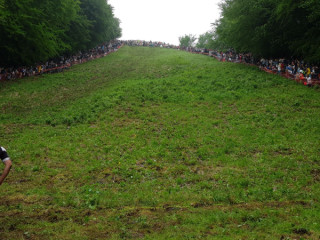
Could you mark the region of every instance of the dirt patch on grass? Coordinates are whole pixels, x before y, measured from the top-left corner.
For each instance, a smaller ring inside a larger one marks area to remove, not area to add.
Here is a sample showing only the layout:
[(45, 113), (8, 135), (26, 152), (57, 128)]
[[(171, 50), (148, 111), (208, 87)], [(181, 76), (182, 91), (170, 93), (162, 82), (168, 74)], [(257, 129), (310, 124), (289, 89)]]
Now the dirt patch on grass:
[[(5, 196), (0, 198), (1, 205), (11, 206), (14, 205), (21, 204), (30, 205), (41, 202), (46, 202), (51, 201), (51, 198), (49, 197), (43, 197), (36, 195), (28, 195), (20, 194), (16, 194), (12, 196)], [(0, 215), (1, 217), (1, 212)]]
[(313, 180), (316, 182), (320, 182), (320, 169), (314, 169), (310, 171), (311, 175), (313, 176)]
[(245, 203), (226, 205), (208, 205), (203, 208), (208, 209), (219, 209), (223, 210), (232, 209), (238, 208), (248, 210), (260, 209), (273, 208), (285, 208), (290, 206), (294, 206), (298, 205), (306, 207), (311, 207), (311, 203), (310, 203), (306, 201), (286, 201), (280, 202), (276, 201), (273, 201), (269, 202), (255, 202)]

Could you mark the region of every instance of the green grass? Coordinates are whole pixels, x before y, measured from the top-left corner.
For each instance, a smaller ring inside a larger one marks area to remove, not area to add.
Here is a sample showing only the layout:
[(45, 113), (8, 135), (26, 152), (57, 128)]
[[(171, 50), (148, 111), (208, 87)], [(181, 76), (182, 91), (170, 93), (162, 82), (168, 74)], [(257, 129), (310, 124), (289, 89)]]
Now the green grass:
[(0, 189), (0, 239), (279, 239), (320, 239), (320, 233), (320, 138), (320, 105), (319, 90), (305, 87), (289, 80), (261, 72), (257, 68), (239, 64), (223, 63), (207, 57), (169, 49), (123, 47), (117, 52), (106, 57), (73, 67), (63, 73), (25, 79), (1, 84), (0, 101), (0, 124), (1, 144), (6, 147), (13, 161), (14, 168)]

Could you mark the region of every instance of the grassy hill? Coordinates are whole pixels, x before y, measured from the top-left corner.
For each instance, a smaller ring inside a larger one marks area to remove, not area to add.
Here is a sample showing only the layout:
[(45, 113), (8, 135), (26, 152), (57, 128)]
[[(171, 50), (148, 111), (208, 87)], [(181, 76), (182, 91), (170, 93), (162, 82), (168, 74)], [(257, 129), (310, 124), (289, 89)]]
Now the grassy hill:
[(124, 47), (107, 57), (72, 67), (63, 73), (25, 79), (19, 81), (1, 83), (0, 102), (0, 123), (1, 145), (6, 147), (15, 167), (0, 189), (0, 239), (320, 239), (320, 161), (320, 105), (319, 90), (305, 87), (289, 80), (262, 72), (256, 68), (239, 64), (223, 63), (207, 57), (169, 49)]

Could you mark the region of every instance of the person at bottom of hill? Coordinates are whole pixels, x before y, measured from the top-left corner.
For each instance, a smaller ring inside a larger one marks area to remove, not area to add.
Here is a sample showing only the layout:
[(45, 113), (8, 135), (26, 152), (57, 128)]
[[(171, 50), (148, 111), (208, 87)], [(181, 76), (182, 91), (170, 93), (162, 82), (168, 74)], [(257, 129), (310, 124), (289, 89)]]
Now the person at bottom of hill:
[(0, 157), (5, 166), (5, 167), (1, 176), (0, 177), (0, 184), (1, 186), (3, 182), (9, 173), (11, 168), (12, 164), (11, 160), (7, 153), (6, 149), (0, 146)]

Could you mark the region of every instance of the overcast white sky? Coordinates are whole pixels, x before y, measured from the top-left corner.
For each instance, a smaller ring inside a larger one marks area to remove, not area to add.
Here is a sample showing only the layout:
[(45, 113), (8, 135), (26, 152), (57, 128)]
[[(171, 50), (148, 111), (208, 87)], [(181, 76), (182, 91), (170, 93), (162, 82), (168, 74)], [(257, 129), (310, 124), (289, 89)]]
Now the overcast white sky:
[(188, 34), (192, 34), (198, 36), (211, 29), (211, 23), (214, 23), (220, 16), (220, 10), (217, 4), (222, 0), (136, 0), (108, 0), (108, 3), (114, 7), (114, 15), (121, 20), (122, 35), (121, 39), (128, 40), (145, 40), (160, 41), (177, 45), (179, 44), (179, 37)]

